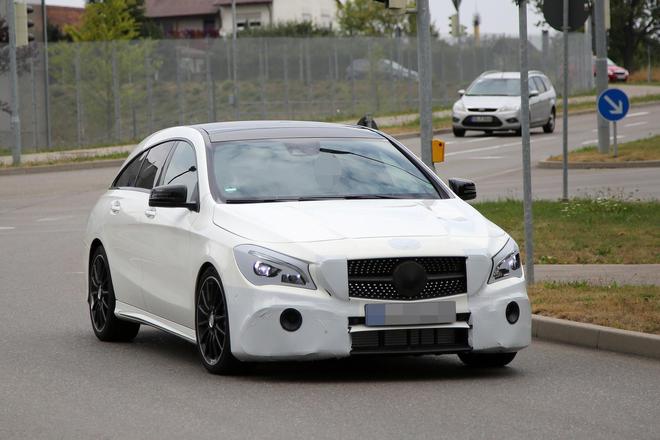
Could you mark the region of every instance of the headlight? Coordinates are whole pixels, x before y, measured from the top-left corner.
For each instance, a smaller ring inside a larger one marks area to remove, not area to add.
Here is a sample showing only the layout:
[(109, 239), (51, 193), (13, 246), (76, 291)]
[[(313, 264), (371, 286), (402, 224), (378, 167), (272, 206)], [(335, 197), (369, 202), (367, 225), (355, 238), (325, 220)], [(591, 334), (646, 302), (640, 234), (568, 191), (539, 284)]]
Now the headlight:
[(500, 108), (500, 111), (519, 111), (519, 106), (511, 104), (512, 105), (506, 105)]
[(316, 287), (311, 278), (309, 271), (309, 266), (307, 262), (261, 247), (250, 245), (240, 245), (234, 248), (234, 255), (239, 269), (245, 278), (255, 285), (277, 285), (303, 288), (308, 289), (315, 290)]
[(493, 262), (491, 275), (488, 282), (489, 284), (494, 282), (513, 277), (522, 278), (522, 270), (519, 249), (514, 240), (510, 238), (505, 245), (492, 259)]
[(466, 108), (461, 99), (454, 104), (453, 109), (454, 112), (465, 112), (466, 110)]

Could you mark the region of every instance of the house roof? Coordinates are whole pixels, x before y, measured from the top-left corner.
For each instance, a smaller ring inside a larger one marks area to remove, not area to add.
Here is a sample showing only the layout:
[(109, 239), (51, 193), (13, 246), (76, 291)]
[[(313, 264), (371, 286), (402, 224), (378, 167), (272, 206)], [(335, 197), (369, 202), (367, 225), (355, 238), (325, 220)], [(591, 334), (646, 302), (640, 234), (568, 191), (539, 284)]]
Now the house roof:
[[(210, 15), (217, 14), (220, 6), (230, 6), (233, 0), (191, 0), (187, 1), (175, 0), (145, 0), (145, 16), (153, 18)], [(262, 4), (267, 3), (272, 3), (272, 0), (236, 0), (236, 5)]]

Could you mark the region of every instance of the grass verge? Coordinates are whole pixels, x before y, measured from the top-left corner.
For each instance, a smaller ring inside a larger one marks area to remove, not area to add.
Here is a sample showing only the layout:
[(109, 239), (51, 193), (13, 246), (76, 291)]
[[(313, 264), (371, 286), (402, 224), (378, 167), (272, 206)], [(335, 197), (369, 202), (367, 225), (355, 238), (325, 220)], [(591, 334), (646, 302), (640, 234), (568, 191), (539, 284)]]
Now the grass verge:
[[(660, 160), (660, 135), (620, 144), (618, 147), (618, 156), (614, 157), (609, 154), (600, 154), (596, 146), (588, 146), (570, 152), (568, 158), (569, 162), (622, 162), (652, 160)], [(547, 160), (556, 161), (561, 161), (563, 156), (552, 156)]]
[[(598, 198), (594, 199), (573, 199), (568, 202), (552, 201), (533, 201), (535, 262), (549, 264), (631, 264), (660, 263), (660, 229), (657, 222), (660, 217), (660, 202), (623, 201), (616, 199)], [(474, 207), (489, 219), (511, 234), (524, 253), (523, 202), (515, 200), (504, 201), (475, 203)]]
[(76, 163), (96, 161), (125, 159), (129, 154), (129, 152), (117, 152), (119, 153), (114, 153), (102, 155), (84, 156), (79, 156), (65, 157), (53, 160), (36, 162), (25, 162), (17, 167), (0, 163), (0, 169), (17, 168), (26, 168), (55, 165)]
[(660, 286), (643, 286), (615, 285), (598, 286), (582, 282), (563, 283), (549, 282), (536, 284), (529, 287), (528, 291), (532, 304), (533, 313), (541, 315), (585, 323), (589, 323), (622, 329), (655, 334), (660, 334)]

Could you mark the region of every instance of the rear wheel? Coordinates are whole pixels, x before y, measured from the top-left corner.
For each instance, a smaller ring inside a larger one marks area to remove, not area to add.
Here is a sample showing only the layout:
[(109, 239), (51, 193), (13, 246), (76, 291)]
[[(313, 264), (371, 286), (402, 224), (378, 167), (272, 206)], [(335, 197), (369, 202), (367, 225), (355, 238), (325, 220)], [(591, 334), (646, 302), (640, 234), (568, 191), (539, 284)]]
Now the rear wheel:
[(107, 256), (102, 245), (98, 246), (92, 255), (89, 266), (89, 273), (88, 300), (93, 331), (99, 340), (106, 341), (130, 341), (136, 336), (140, 328), (140, 324), (132, 322), (121, 320), (115, 316), (114, 311), (116, 301)]
[(464, 137), (466, 132), (466, 130), (464, 129), (453, 127), (452, 130), (455, 137)]
[(217, 273), (213, 268), (207, 268), (202, 275), (196, 293), (196, 301), (195, 324), (198, 352), (204, 367), (213, 374), (230, 374), (235, 372), (238, 362), (231, 353), (228, 313), (223, 286)]
[(510, 363), (515, 357), (517, 353), (516, 352), (506, 353), (479, 353), (467, 352), (465, 353), (459, 353), (458, 356), (465, 365), (478, 368), (490, 368), (503, 367)]
[(555, 128), (555, 118), (556, 114), (554, 109), (552, 109), (551, 114), (547, 122), (543, 127), (543, 131), (546, 133), (553, 133)]

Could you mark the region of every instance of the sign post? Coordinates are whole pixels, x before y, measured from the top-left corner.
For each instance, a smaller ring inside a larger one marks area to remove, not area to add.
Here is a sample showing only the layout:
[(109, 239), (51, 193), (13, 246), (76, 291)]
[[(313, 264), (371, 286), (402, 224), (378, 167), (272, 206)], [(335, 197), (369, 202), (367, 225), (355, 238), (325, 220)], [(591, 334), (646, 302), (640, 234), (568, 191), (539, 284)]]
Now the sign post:
[(629, 100), (627, 96), (622, 90), (615, 88), (604, 90), (598, 97), (597, 104), (598, 112), (603, 119), (607, 121), (613, 122), (614, 149), (613, 151), (614, 157), (618, 157), (617, 122), (625, 117), (629, 110), (630, 106)]

